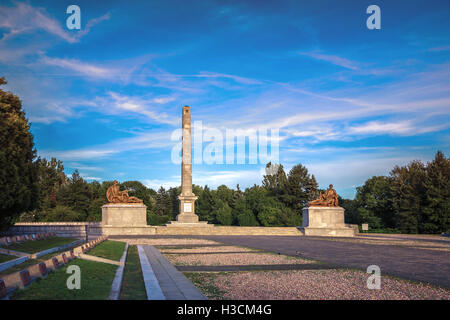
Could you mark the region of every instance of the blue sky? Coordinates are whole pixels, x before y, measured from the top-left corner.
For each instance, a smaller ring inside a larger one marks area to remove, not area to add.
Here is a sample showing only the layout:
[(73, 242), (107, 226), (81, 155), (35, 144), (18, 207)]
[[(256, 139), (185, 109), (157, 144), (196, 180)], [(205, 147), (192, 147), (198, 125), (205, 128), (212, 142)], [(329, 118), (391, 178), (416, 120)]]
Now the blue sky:
[[(331, 182), (343, 197), (353, 197), (357, 186), (373, 175), (386, 175), (396, 165), (404, 165), (415, 159), (430, 161), (438, 149), (450, 155), (450, 3), (446, 1), (175, 1), (2, 1), (0, 5), (0, 74), (8, 79), (7, 89), (19, 95), (30, 120), (38, 154), (63, 160), (68, 175), (76, 169), (88, 180), (139, 180), (151, 188), (180, 185), (180, 166), (171, 161), (172, 148), (178, 143), (170, 137), (181, 124), (181, 109), (184, 104), (192, 107), (192, 121), (202, 121), (203, 129), (279, 129), (279, 159), (287, 171), (295, 164), (302, 163), (314, 174), (323, 189)], [(238, 183), (243, 187), (261, 183), (265, 162), (254, 164), (193, 164), (193, 183), (215, 187), (223, 183), (233, 188)], [(81, 8), (81, 30), (68, 30), (66, 8), (73, 3)], [(366, 8), (375, 3), (381, 8), (381, 30), (368, 30)]]

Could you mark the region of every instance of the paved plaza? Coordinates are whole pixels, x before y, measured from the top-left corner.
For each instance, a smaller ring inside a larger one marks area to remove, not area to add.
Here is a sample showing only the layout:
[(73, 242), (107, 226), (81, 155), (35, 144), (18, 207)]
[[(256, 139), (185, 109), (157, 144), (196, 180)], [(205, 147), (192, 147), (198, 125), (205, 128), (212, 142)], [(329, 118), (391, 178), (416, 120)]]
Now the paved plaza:
[[(287, 255), (316, 260), (324, 263), (323, 268), (337, 267), (354, 268), (366, 270), (369, 265), (378, 265), (381, 269), (382, 274), (394, 276), (410, 280), (425, 282), (446, 288), (450, 288), (450, 238), (435, 236), (389, 235), (381, 235), (370, 234), (366, 235), (360, 235), (354, 238), (333, 238), (311, 237), (275, 236), (189, 236), (190, 240), (194, 238), (217, 241), (229, 245), (243, 246)], [(142, 239), (157, 241), (156, 239), (175, 238), (182, 239), (187, 238), (182, 236), (159, 236), (135, 237), (129, 236), (130, 241), (138, 241)], [(191, 269), (183, 266), (183, 272)], [(205, 269), (206, 272), (207, 267), (200, 267)]]

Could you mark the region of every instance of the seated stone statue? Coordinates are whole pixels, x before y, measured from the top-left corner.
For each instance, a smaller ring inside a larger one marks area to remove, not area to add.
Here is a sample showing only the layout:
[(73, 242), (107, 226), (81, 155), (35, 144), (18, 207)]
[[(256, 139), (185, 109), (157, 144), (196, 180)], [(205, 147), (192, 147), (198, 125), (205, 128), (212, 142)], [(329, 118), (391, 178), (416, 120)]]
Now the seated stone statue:
[(129, 196), (127, 190), (123, 191), (120, 191), (117, 180), (114, 180), (113, 185), (109, 187), (106, 193), (109, 203), (143, 203), (143, 201), (142, 200), (137, 198), (138, 197)]
[(338, 197), (337, 192), (333, 189), (333, 185), (331, 183), (328, 188), (322, 195), (322, 191), (320, 194), (318, 199), (309, 202), (308, 205), (311, 206), (318, 206), (337, 207), (338, 205)]

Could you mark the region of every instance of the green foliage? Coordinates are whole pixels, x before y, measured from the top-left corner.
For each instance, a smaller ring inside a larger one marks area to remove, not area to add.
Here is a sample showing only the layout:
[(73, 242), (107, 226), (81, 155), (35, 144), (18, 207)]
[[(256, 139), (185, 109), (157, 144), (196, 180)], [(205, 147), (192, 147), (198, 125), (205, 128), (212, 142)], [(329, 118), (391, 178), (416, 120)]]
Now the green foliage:
[(241, 226), (259, 226), (259, 224), (257, 220), (253, 214), (250, 210), (248, 210), (242, 213), (237, 216), (238, 225)]
[(217, 209), (216, 214), (216, 218), (219, 223), (226, 226), (232, 225), (233, 220), (232, 211), (232, 210), (227, 203), (223, 203), (223, 205), (219, 208)]
[(71, 208), (79, 214), (80, 220), (85, 220), (87, 217), (89, 209), (89, 205), (92, 198), (91, 188), (90, 188), (88, 183), (82, 178), (77, 170), (75, 170), (68, 184), (65, 185), (60, 188), (57, 193), (57, 199), (59, 199), (58, 203), (66, 206)]
[[(30, 125), (22, 108), (21, 102), (17, 96), (9, 92), (6, 92), (0, 89), (0, 184), (4, 189), (0, 194), (0, 229), (5, 229), (23, 212), (36, 208), (38, 203), (38, 169), (36, 163), (33, 162), (36, 152), (34, 148), (33, 136), (30, 132)], [(0, 85), (6, 84), (5, 78), (0, 78)]]
[(104, 198), (96, 198), (92, 200), (91, 200), (89, 204), (86, 221), (93, 222), (100, 222), (102, 219), (102, 211), (101, 207), (108, 202), (103, 199)]
[(215, 206), (218, 199), (214, 199), (211, 190), (206, 185), (201, 193), (198, 197), (195, 208), (195, 212), (199, 217), (199, 219), (203, 221), (207, 221), (211, 223), (215, 223)]
[(147, 224), (152, 226), (163, 225), (169, 222), (172, 218), (166, 215), (167, 216), (162, 216), (151, 213), (147, 213)]
[(170, 195), (162, 186), (158, 191), (155, 197), (155, 204), (152, 211), (157, 215), (162, 216), (171, 216), (172, 214), (172, 202), (170, 196)]
[(405, 167), (400, 167), (396, 166), (391, 172), (392, 180), (391, 188), (393, 196), (393, 204), (397, 217), (396, 216), (397, 227), (404, 233), (419, 233), (419, 225), (421, 218), (425, 191), (424, 186), (424, 182), (426, 175), (426, 168), (424, 164), (419, 161), (413, 161)]
[(395, 226), (395, 220), (392, 195), (391, 190), (391, 179), (383, 176), (374, 176), (366, 181), (364, 185), (357, 188), (356, 200), (358, 216), (357, 215), (358, 224), (367, 223), (374, 228), (381, 228), (386, 227), (391, 228)]
[(276, 207), (266, 207), (264, 206), (260, 212), (259, 212), (257, 217), (263, 226), (278, 226), (279, 224), (279, 220), (282, 213), (281, 209)]
[(286, 196), (283, 201), (286, 205), (290, 207), (299, 214), (301, 214), (302, 208), (306, 206), (308, 202), (314, 199), (318, 196), (318, 185), (315, 179), (314, 175), (310, 176), (306, 167), (305, 167), (300, 164), (293, 166), (288, 175), (287, 188)]
[(84, 215), (83, 215), (78, 212), (77, 212), (70, 207), (61, 205), (57, 205), (57, 206), (51, 209), (42, 216), (44, 216), (43, 221), (50, 222), (66, 222), (83, 221)]
[(424, 204), (422, 220), (422, 232), (427, 233), (440, 233), (445, 232), (450, 229), (450, 158), (446, 158), (442, 152), (438, 151), (434, 159), (427, 167), (427, 174), (425, 178), (424, 185), (425, 192), (424, 197)]

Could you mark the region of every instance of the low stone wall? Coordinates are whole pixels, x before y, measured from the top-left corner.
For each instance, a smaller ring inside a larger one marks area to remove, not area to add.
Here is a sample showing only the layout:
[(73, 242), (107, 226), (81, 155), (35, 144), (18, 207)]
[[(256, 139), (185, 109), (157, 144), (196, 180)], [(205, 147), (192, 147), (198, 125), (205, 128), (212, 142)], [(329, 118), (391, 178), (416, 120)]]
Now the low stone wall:
[(102, 235), (101, 224), (98, 222), (23, 222), (21, 223), (17, 223), (8, 230), (4, 235), (19, 235), (37, 233), (41, 233), (54, 232), (57, 236), (68, 237), (77, 237), (77, 238), (86, 236), (86, 225), (89, 235)]
[(20, 235), (24, 234), (48, 232), (55, 232), (57, 236), (72, 237), (80, 238), (85, 236), (85, 226), (87, 226), (89, 235), (97, 236), (104, 235), (140, 235), (144, 236), (153, 235), (275, 235), (300, 236), (303, 234), (295, 227), (255, 227), (233, 226), (194, 227), (183, 227), (149, 226), (121, 227), (101, 226), (101, 223), (95, 222), (56, 222), (50, 223), (17, 223), (9, 229), (8, 234)]

